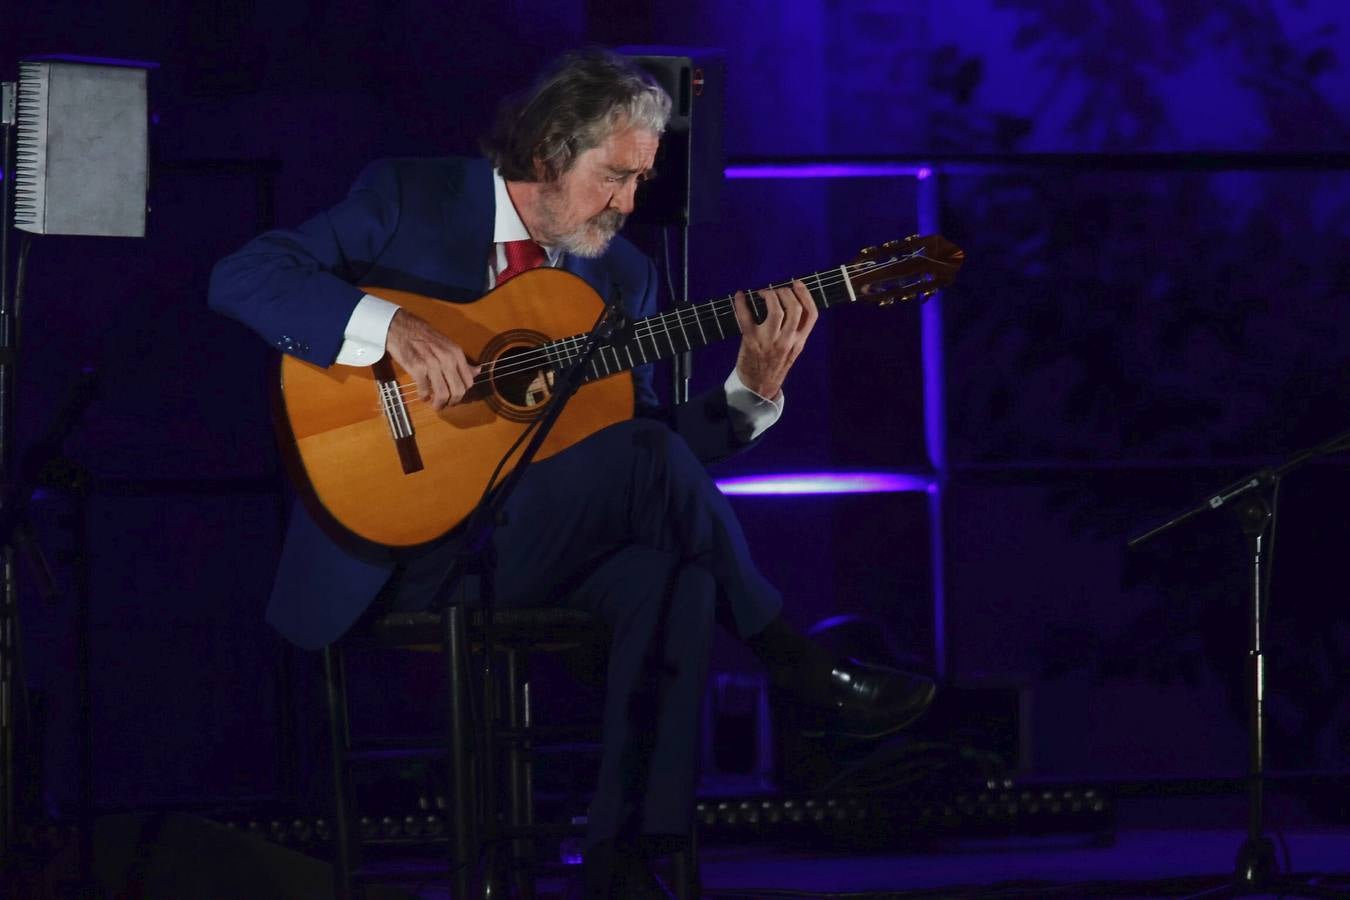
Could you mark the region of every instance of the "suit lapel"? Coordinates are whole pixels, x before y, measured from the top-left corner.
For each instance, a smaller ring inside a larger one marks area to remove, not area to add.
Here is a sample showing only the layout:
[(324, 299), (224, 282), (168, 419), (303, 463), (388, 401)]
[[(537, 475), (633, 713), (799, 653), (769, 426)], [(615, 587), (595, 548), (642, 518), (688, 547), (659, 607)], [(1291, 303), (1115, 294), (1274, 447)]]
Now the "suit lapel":
[(491, 162), (485, 159), (474, 159), (465, 162), (459, 183), (448, 185), (442, 203), (444, 246), (451, 276), (455, 283), (476, 286), (479, 295), (486, 292), (487, 263), (495, 228), (495, 202)]

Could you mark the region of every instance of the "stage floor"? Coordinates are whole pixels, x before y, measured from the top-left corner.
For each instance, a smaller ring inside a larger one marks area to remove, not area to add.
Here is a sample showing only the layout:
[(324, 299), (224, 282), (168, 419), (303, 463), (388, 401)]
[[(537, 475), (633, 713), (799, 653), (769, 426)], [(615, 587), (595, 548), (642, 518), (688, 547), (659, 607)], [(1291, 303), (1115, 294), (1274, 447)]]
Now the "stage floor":
[[(1107, 834), (946, 841), (934, 847), (859, 854), (842, 848), (763, 844), (720, 845), (706, 841), (700, 856), (705, 898), (731, 898), (827, 896), (924, 898), (1153, 897), (1221, 896), (1206, 889), (1220, 889), (1231, 881), (1237, 851), (1245, 838), (1246, 807), (1234, 797), (1218, 801), (1131, 801), (1118, 805), (1116, 830)], [(1274, 840), (1278, 862), (1300, 875), (1340, 873), (1341, 878), (1314, 878), (1322, 896), (1350, 897), (1350, 826), (1315, 822), (1285, 806), (1266, 818), (1266, 834)], [(447, 900), (449, 891), (436, 883), (436, 862), (424, 866), (410, 861), (397, 868), (391, 867), (379, 881), (426, 900)], [(540, 881), (540, 896), (567, 897), (567, 879), (551, 876)], [(1257, 897), (1297, 896), (1271, 893)]]

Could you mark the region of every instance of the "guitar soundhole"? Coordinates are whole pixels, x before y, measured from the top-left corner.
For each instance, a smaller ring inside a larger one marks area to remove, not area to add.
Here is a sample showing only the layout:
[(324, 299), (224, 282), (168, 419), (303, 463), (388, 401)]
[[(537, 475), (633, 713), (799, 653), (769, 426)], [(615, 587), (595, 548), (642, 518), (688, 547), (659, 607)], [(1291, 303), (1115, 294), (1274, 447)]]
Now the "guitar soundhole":
[(486, 348), (490, 352), (483, 355), (492, 360), (490, 380), (492, 390), (489, 402), (500, 416), (524, 422), (535, 415), (552, 394), (554, 371), (541, 356), (539, 346), (547, 340), (541, 335), (531, 343), (520, 343), (524, 335), (515, 334), (495, 342), (499, 346)]

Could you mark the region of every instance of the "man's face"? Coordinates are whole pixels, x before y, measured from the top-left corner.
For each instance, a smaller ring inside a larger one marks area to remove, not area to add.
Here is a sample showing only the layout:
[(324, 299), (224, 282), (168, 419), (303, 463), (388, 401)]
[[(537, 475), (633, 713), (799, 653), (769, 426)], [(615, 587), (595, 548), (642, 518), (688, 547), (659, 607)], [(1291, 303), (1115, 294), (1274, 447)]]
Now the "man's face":
[(659, 135), (647, 129), (632, 127), (616, 132), (599, 145), (580, 154), (571, 168), (553, 182), (545, 182), (539, 192), (542, 234), (538, 236), (542, 243), (560, 247), (569, 253), (584, 257), (596, 257), (601, 255), (633, 209), (636, 186), (650, 174), (659, 143)]

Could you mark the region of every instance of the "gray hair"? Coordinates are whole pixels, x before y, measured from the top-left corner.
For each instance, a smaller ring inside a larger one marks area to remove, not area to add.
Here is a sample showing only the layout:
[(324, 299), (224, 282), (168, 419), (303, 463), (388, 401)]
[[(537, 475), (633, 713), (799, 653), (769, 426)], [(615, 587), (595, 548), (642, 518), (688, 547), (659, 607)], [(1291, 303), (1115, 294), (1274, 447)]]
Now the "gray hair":
[(552, 181), (570, 169), (580, 155), (621, 130), (634, 126), (662, 134), (670, 117), (671, 99), (653, 78), (624, 57), (597, 47), (566, 54), (547, 69), (529, 91), (509, 97), (499, 106), (493, 130), (482, 141), (483, 150), (508, 181)]

